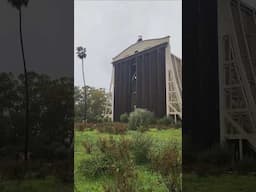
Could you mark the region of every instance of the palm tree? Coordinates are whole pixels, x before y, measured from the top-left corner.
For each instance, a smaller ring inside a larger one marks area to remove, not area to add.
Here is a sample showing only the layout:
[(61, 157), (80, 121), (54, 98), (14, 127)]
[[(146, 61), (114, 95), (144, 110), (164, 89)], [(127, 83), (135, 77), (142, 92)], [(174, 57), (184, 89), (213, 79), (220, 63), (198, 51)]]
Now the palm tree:
[(87, 106), (86, 99), (87, 101), (86, 94), (86, 88), (85, 79), (84, 64), (84, 59), (85, 59), (87, 55), (86, 52), (86, 48), (85, 48), (81, 46), (80, 46), (76, 48), (77, 50), (77, 52), (76, 52), (79, 59), (81, 59), (82, 63), (82, 73), (83, 77), (84, 89), (84, 122), (86, 126), (86, 120)]
[(24, 151), (25, 161), (29, 160), (28, 159), (28, 153), (29, 135), (29, 103), (28, 84), (28, 79), (26, 63), (25, 57), (23, 40), (22, 27), (22, 7), (25, 6), (25, 8), (28, 4), (29, 0), (8, 0), (8, 2), (12, 4), (12, 6), (16, 8), (18, 10), (19, 14), (19, 25), (20, 43), (22, 53), (23, 65), (24, 69), (25, 87), (25, 142)]

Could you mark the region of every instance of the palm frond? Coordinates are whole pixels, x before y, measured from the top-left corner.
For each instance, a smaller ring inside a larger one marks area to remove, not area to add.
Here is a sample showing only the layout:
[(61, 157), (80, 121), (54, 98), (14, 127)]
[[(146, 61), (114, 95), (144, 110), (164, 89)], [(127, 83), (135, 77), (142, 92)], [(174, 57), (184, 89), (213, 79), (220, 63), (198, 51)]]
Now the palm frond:
[(84, 48), (81, 46), (80, 46), (76, 48), (77, 52), (76, 53), (79, 58), (82, 59), (86, 58), (87, 54), (86, 53), (86, 48)]
[(13, 6), (18, 9), (19, 9), (23, 6), (27, 6), (29, 2), (29, 0), (8, 0), (9, 3), (13, 5), (11, 6)]

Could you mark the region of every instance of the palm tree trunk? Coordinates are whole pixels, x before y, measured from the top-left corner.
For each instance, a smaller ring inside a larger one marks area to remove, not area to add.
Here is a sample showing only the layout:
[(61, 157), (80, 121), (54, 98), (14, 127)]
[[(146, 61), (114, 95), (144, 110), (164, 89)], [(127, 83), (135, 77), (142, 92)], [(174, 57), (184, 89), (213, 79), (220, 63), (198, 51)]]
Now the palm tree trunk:
[(82, 58), (82, 72), (83, 76), (84, 90), (84, 124), (86, 128), (86, 124), (87, 110), (87, 98), (86, 89), (85, 78), (84, 65), (84, 61)]
[(29, 160), (28, 159), (28, 155), (29, 137), (29, 101), (28, 80), (26, 64), (24, 49), (23, 39), (22, 28), (22, 12), (20, 7), (19, 12), (19, 22), (20, 26), (19, 30), (20, 36), (20, 40), (22, 55), (24, 71), (25, 85), (25, 142), (24, 149), (25, 161)]

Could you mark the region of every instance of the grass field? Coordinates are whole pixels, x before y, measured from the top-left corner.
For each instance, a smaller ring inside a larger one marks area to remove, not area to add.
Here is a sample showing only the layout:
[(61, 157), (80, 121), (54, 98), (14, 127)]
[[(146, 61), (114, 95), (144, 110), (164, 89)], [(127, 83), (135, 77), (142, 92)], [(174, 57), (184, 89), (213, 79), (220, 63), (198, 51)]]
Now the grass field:
[[(185, 182), (183, 185), (183, 191), (186, 192), (225, 192), (229, 191), (236, 192), (254, 192), (256, 188), (256, 176), (250, 175), (241, 175), (231, 174), (212, 176), (198, 176), (195, 174), (186, 174), (185, 172), (183, 180)], [(113, 178), (109, 176), (103, 176), (95, 179), (85, 178), (78, 169), (80, 163), (83, 159), (90, 158), (90, 154), (87, 154), (82, 144), (82, 142), (86, 140), (90, 140), (96, 142), (98, 138), (103, 137), (107, 138), (111, 135), (116, 139), (118, 139), (123, 136), (105, 133), (100, 133), (95, 130), (91, 131), (76, 131), (75, 134), (75, 179), (75, 184), (78, 192), (102, 192), (104, 184), (113, 182)], [(168, 191), (161, 175), (158, 173), (150, 169), (149, 165), (137, 165), (136, 170), (138, 174), (138, 183), (140, 187), (138, 189), (139, 192), (168, 192)], [(155, 145), (166, 143), (173, 141), (179, 142), (178, 143), (181, 151), (181, 129), (171, 129), (163, 130), (151, 129), (145, 133), (143, 133), (152, 137)], [(138, 132), (134, 131), (128, 131), (124, 138), (132, 138)]]
[[(199, 176), (195, 174), (189, 174), (185, 173), (183, 176), (183, 192), (225, 192), (229, 191), (236, 192), (254, 192), (256, 188), (256, 175), (243, 175), (231, 174), (212, 176)], [(86, 153), (85, 149), (83, 146), (82, 141), (89, 140), (95, 143), (100, 138), (107, 138), (110, 136), (117, 140), (123, 137), (132, 139), (137, 133), (136, 131), (129, 131), (124, 135), (119, 135), (104, 133), (100, 133), (96, 130), (90, 131), (85, 131), (75, 131), (75, 158), (74, 162), (75, 180), (75, 192), (103, 192), (103, 186), (110, 183), (113, 183), (114, 178), (108, 175), (95, 178), (86, 178), (79, 170), (79, 165), (82, 160), (90, 158), (91, 154)], [(21, 192), (25, 191), (30, 192), (66, 192), (73, 191), (72, 186), (64, 185), (53, 177), (47, 177), (44, 179), (30, 179), (22, 181), (0, 181), (0, 192)], [(138, 177), (137, 182), (138, 192), (168, 192), (166, 185), (163, 181), (163, 177), (157, 172), (152, 170), (149, 164), (143, 164), (141, 165), (136, 165), (136, 170)], [(169, 141), (177, 142), (180, 150), (181, 150), (181, 129), (169, 129), (163, 130), (151, 129), (143, 134), (150, 136), (153, 139), (154, 145), (159, 145), (171, 142)]]
[(3, 192), (69, 192), (73, 191), (73, 186), (71, 185), (65, 185), (62, 183), (58, 181), (53, 177), (48, 177), (45, 179), (35, 179), (15, 181), (0, 181), (0, 191)]
[[(103, 185), (107, 183), (112, 183), (113, 178), (107, 176), (103, 176), (95, 179), (85, 178), (78, 169), (80, 163), (83, 159), (90, 158), (90, 154), (87, 154), (84, 149), (82, 143), (85, 140), (90, 140), (96, 142), (99, 137), (109, 137), (111, 134), (104, 133), (100, 133), (95, 130), (93, 131), (76, 131), (75, 134), (75, 162), (74, 160), (75, 166), (74, 165), (75, 173), (75, 184), (78, 191), (95, 192), (103, 192)], [(166, 187), (160, 174), (151, 170), (148, 165), (137, 165), (136, 169), (138, 176), (138, 181), (139, 191), (162, 192), (167, 192), (168, 190)], [(144, 133), (145, 134), (151, 136), (155, 145), (170, 142), (170, 141), (177, 142), (181, 150), (181, 129), (171, 129), (165, 130), (149, 129), (151, 130)], [(132, 138), (136, 133), (136, 131), (128, 131), (128, 133), (123, 137), (128, 138)], [(117, 139), (121, 137), (120, 135), (113, 135), (114, 139)]]
[(234, 192), (255, 192), (256, 190), (256, 178), (255, 176), (243, 175), (230, 175), (212, 176), (200, 177), (196, 175), (191, 174), (189, 175), (184, 175), (184, 179), (185, 183), (183, 186), (183, 191), (186, 192), (206, 192), (204, 191), (211, 192), (229, 192), (227, 191)]

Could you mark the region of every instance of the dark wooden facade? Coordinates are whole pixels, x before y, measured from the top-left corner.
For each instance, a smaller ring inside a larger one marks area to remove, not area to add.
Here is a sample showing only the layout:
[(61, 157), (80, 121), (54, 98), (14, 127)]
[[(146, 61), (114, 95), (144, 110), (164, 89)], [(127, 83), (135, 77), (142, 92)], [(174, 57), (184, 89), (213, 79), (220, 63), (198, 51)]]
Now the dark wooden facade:
[[(191, 138), (193, 144), (197, 146), (196, 149), (206, 149), (214, 144), (219, 142), (220, 125), (219, 122), (219, 84), (218, 61), (218, 39), (217, 16), (217, 0), (208, 1), (202, 0), (183, 0), (183, 41), (182, 49), (183, 67), (182, 71), (183, 103), (183, 117), (182, 121), (183, 135), (183, 139), (187, 136)], [(190, 144), (183, 143), (183, 151), (190, 150)]]
[[(126, 58), (113, 62), (114, 68), (114, 121), (119, 121), (120, 115), (126, 112), (128, 113), (134, 110), (133, 105), (136, 105), (136, 108), (143, 108), (147, 109), (151, 111), (158, 117), (163, 117), (166, 113), (166, 82), (165, 59), (165, 52), (167, 44), (165, 43), (160, 45), (141, 52), (135, 54)], [(136, 79), (135, 92), (132, 91), (132, 77), (134, 68), (136, 71)]]

